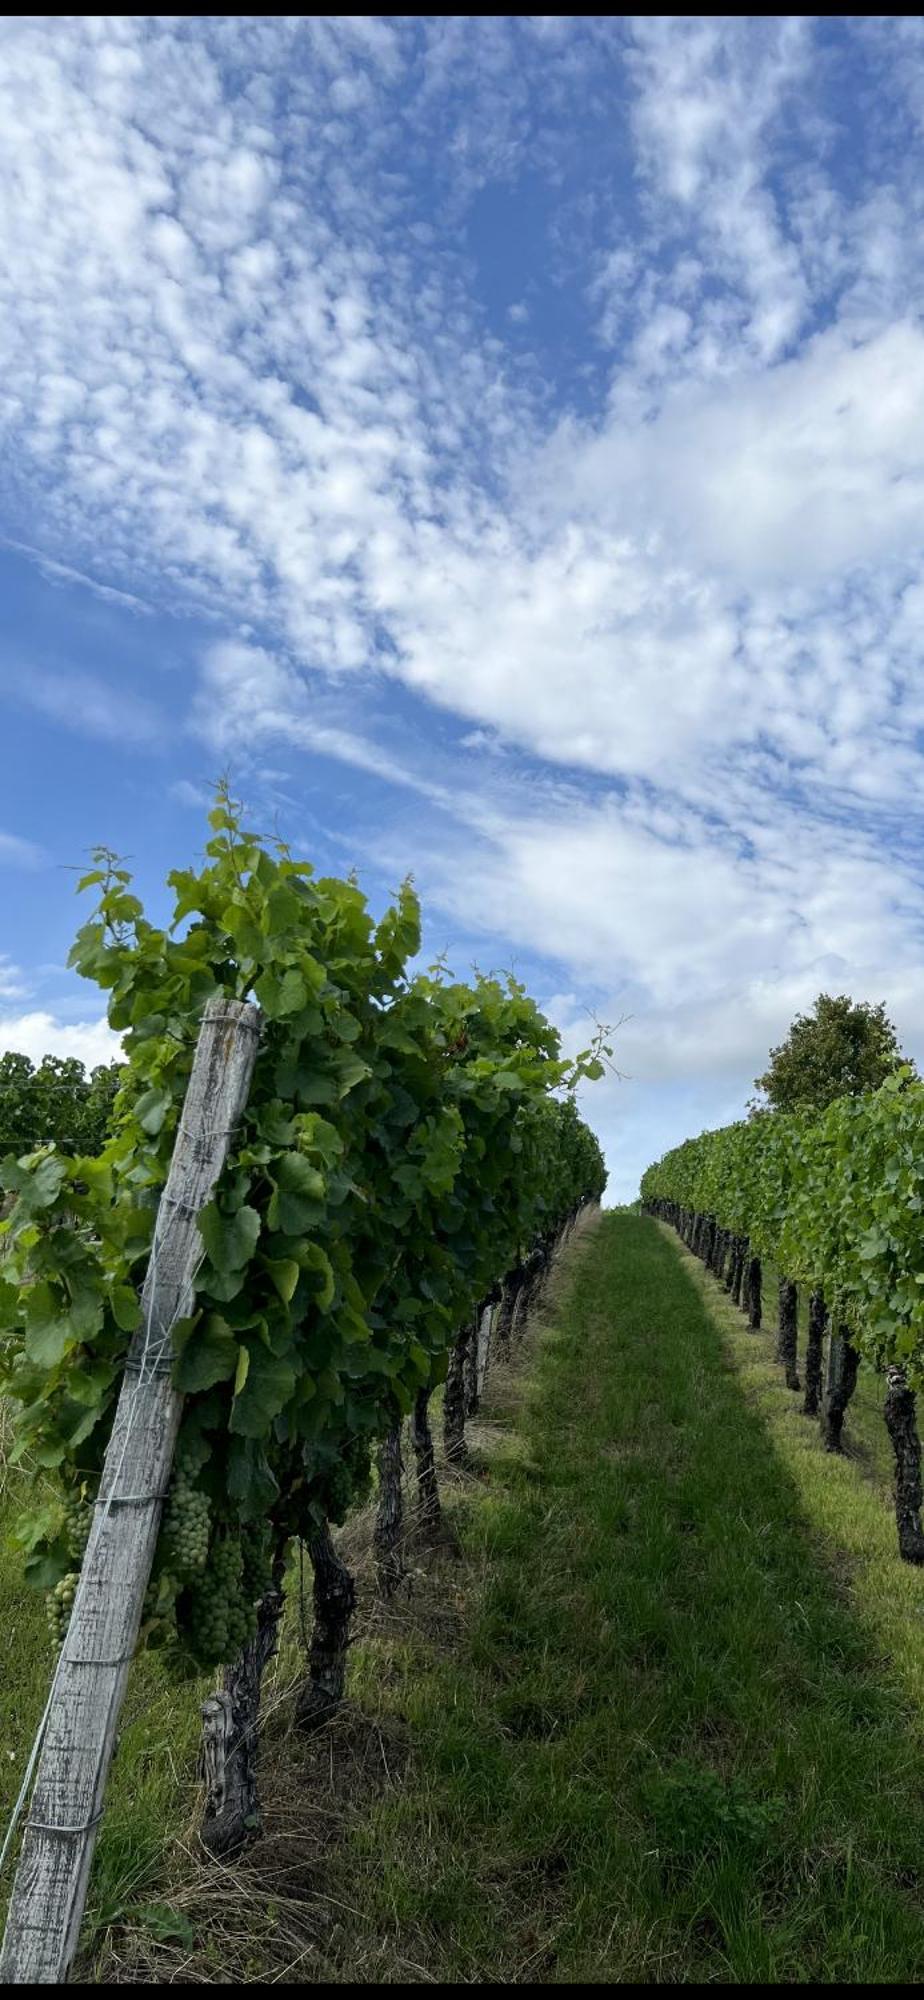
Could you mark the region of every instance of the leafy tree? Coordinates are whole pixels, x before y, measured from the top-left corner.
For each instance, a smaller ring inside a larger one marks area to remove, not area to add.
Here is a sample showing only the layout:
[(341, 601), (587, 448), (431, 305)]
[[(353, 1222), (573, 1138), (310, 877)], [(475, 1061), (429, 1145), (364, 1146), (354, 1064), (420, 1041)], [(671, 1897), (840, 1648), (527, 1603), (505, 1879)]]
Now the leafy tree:
[(834, 997), (821, 993), (811, 1013), (797, 1015), (785, 1041), (771, 1051), (767, 1072), (754, 1080), (767, 1101), (751, 1100), (752, 1114), (770, 1109), (797, 1112), (819, 1112), (838, 1097), (861, 1095), (878, 1089), (888, 1076), (904, 1064), (914, 1078), (914, 1068), (902, 1054), (894, 1026), (886, 1016), (884, 1004), (855, 1003), (846, 995)]
[(121, 1064), (97, 1065), (88, 1076), (80, 1060), (47, 1055), (36, 1068), (27, 1056), (11, 1051), (0, 1057), (0, 1154), (22, 1156), (50, 1142), (66, 1154), (98, 1155), (107, 1137), (114, 1098), (123, 1073)]

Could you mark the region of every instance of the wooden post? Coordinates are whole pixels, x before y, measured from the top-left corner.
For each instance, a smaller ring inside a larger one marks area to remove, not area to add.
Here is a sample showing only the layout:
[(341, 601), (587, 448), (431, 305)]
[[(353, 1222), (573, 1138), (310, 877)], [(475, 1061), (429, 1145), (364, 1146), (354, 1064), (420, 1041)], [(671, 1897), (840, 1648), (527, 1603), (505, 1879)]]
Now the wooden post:
[(131, 1344), (68, 1632), (53, 1682), (38, 1772), (13, 1889), (0, 1963), (0, 1983), (65, 1983), (77, 1946), (95, 1841), (130, 1663), (135, 1650), (182, 1410), (182, 1399), (172, 1386), (172, 1327), (194, 1308), (194, 1275), (204, 1253), (197, 1217), (209, 1199), (227, 1156), (231, 1132), (247, 1101), (260, 1031), (260, 1011), (252, 1004), (219, 998), (210, 1002), (203, 1019), (167, 1182), (161, 1197), (142, 1295), (142, 1323)]

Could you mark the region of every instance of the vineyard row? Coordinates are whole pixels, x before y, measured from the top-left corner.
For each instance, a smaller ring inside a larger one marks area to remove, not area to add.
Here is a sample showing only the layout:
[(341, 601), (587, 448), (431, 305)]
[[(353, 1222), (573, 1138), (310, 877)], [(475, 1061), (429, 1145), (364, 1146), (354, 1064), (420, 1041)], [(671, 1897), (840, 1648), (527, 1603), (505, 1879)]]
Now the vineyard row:
[(907, 1562), (923, 1563), (921, 1454), (916, 1415), (916, 1392), (924, 1382), (924, 1086), (900, 1068), (874, 1094), (836, 1099), (820, 1117), (767, 1112), (684, 1142), (647, 1170), (641, 1188), (643, 1208), (673, 1226), (743, 1308), (753, 1329), (761, 1327), (764, 1262), (771, 1261), (779, 1274), (778, 1354), (789, 1388), (800, 1389), (797, 1356), (799, 1286), (808, 1292), (808, 1327), (804, 1375), (804, 1412), (820, 1418), (826, 1448), (837, 1452), (861, 1359), (885, 1377), (885, 1418), (895, 1454), (897, 1527), (900, 1553)]
[[(16, 1455), (44, 1472), (44, 1492), (20, 1524), (28, 1575), (47, 1592), (59, 1654), (52, 1703), (79, 1670), (104, 1676), (140, 1645), (156, 1646), (179, 1679), (222, 1666), (223, 1684), (204, 1710), (208, 1845), (224, 1854), (256, 1830), (256, 1722), (261, 1675), (273, 1652), (291, 1551), (304, 1545), (314, 1565), (315, 1625), (300, 1719), (311, 1728), (340, 1700), (352, 1587), (329, 1533), (365, 1496), (378, 1462), (377, 1558), (383, 1589), (398, 1577), (401, 1427), (409, 1416), (425, 1519), (439, 1521), (429, 1397), (443, 1382), (447, 1459), (465, 1462), (464, 1416), (475, 1407), (492, 1337), (503, 1348), (530, 1305), (557, 1249), (606, 1183), (600, 1147), (575, 1108), (575, 1085), (603, 1072), (603, 1036), (569, 1062), (554, 1028), (512, 976), (450, 980), (441, 962), (419, 972), (420, 913), (410, 884), (376, 925), (355, 881), (315, 877), (311, 865), (243, 828), (237, 807), (220, 795), (202, 869), (173, 873), (174, 917), (165, 929), (148, 920), (120, 861), (101, 851), (81, 887), (97, 891), (97, 909), (78, 934), (71, 963), (109, 993), (109, 1022), (122, 1036), (126, 1059), (106, 1145), (91, 1159), (44, 1148), (0, 1167), (11, 1209), (0, 1229), (0, 1385), (17, 1413)], [(70, 1725), (86, 1715), (77, 1674), (63, 1775), (53, 1706), (27, 1827), (0, 1972), (9, 1983), (62, 1977), (73, 1955), (104, 1777)], [(138, 1558), (120, 1604), (112, 1587), (132, 1534)], [(148, 1415), (138, 1426), (132, 1400), (144, 1391)], [(42, 1879), (46, 1903), (37, 1922), (34, 1883)]]

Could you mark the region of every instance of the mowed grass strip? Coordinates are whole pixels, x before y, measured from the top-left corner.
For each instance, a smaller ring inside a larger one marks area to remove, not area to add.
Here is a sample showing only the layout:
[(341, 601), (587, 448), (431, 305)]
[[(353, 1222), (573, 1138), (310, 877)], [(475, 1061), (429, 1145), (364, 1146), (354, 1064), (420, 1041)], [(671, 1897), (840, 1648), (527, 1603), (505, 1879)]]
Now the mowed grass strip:
[[(645, 1217), (609, 1216), (575, 1256), (508, 1445), (490, 1458), (484, 1491), (460, 1513), (470, 1563), (459, 1579), (457, 1641), (448, 1649), (430, 1645), (415, 1619), (358, 1649), (352, 1692), (368, 1712), (402, 1717), (411, 1750), (403, 1780), (358, 1820), (337, 1866), (361, 1923), (354, 1939), (368, 1978), (499, 1983), (810, 1983), (919, 1980), (924, 1972), (924, 1744), (898, 1677), (853, 1606), (848, 1569), (835, 1558), (839, 1506), (854, 1552), (864, 1533), (851, 1514), (857, 1481), (843, 1480), (823, 1536), (809, 1519), (798, 1481), (774, 1446), (758, 1401), (744, 1390), (716, 1316), (667, 1235)], [(924, 1625), (906, 1573), (890, 1554), (896, 1618), (924, 1650)]]
[[(347, 1707), (334, 1728), (304, 1743), (293, 1731), (289, 1690), (301, 1671), (294, 1611), (267, 1697), (268, 1723), (261, 1761), (267, 1832), (241, 1864), (215, 1871), (176, 1837), (194, 1820), (190, 1754), (196, 1702), (173, 1697), (184, 1743), (175, 1764), (165, 1741), (166, 1713), (154, 1661), (140, 1663), (134, 1720), (118, 1763), (81, 1978), (92, 1983), (834, 1983), (918, 1981), (924, 1962), (924, 1576), (898, 1562), (880, 1462), (828, 1458), (773, 1361), (772, 1312), (758, 1337), (671, 1233), (643, 1218), (611, 1215), (570, 1252), (545, 1317), (512, 1370), (498, 1368), (472, 1438), (479, 1474), (445, 1484), (446, 1509), (463, 1551), (421, 1549), (409, 1517), (409, 1588), (383, 1608), (371, 1582), (369, 1517), (354, 1519), (343, 1538), (361, 1587)], [(130, 1907), (153, 1898), (166, 1906), (154, 1928)], [(158, 1869), (156, 1843), (173, 1825), (172, 1850)]]

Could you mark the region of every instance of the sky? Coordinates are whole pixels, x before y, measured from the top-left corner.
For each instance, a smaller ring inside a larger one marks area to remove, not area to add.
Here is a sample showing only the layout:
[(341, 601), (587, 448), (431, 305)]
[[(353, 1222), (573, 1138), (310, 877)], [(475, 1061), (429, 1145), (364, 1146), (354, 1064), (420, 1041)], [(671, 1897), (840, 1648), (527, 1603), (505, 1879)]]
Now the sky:
[(577, 1049), (599, 1021), (615, 1024), (615, 1073), (584, 1095), (609, 1159), (611, 1200), (632, 1199), (646, 1163), (690, 1133), (741, 1114), (770, 1048), (821, 989), (885, 1003), (908, 1053), (924, 1060), (924, 674), (924, 23), (892, 17), (118, 17), (13, 18), (0, 25), (0, 697), (0, 1047), (104, 1059), (112, 1046), (99, 993), (66, 971), (79, 869), (96, 842), (128, 855), (150, 914), (167, 917), (166, 872), (201, 856), (211, 784), (226, 771), (256, 825), (280, 832), (327, 873), (356, 868), (376, 910), (410, 870), (425, 905), (425, 956), (517, 972)]

